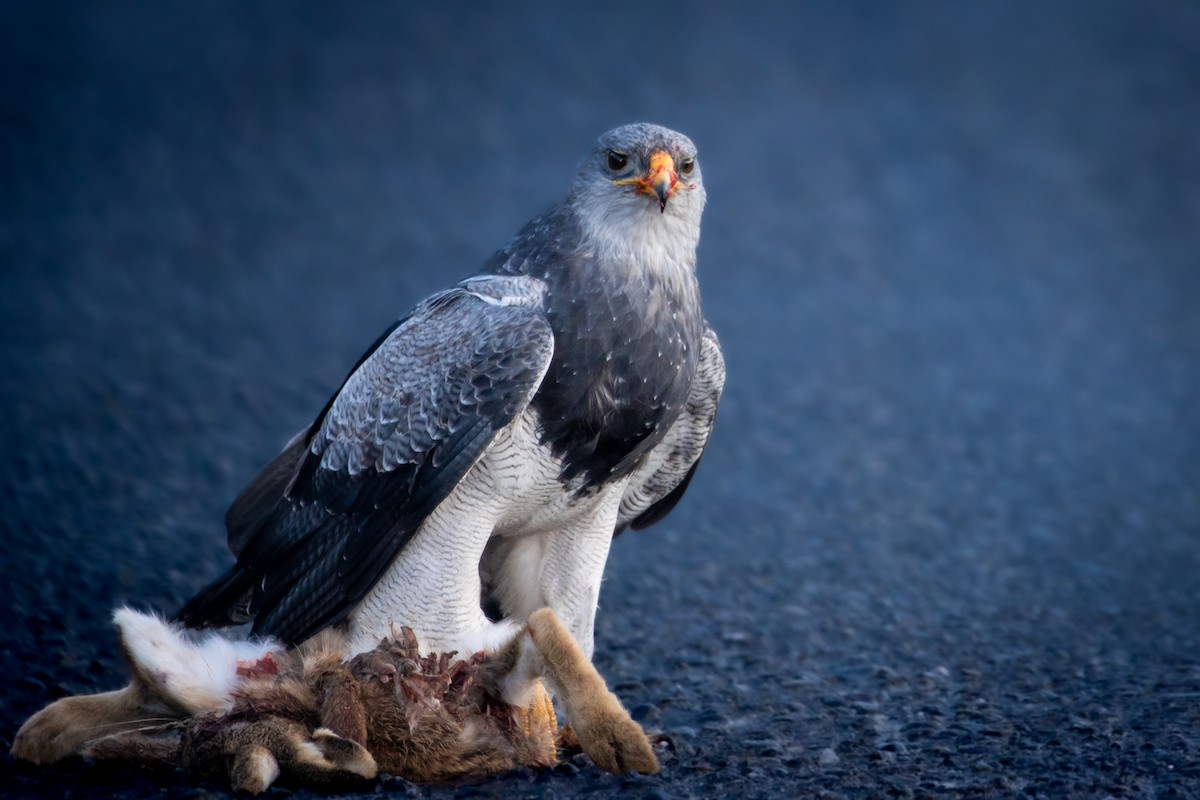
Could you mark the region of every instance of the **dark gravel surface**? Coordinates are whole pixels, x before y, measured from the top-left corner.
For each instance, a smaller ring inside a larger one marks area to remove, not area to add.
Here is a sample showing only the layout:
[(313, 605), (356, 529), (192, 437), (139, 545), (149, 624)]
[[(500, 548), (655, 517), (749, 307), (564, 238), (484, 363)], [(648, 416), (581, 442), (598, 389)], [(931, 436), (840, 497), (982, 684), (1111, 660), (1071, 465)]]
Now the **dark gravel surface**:
[[(52, 698), (118, 686), (123, 674), (107, 619), (116, 603), (170, 611), (228, 563), (220, 520), (225, 504), (276, 448), (315, 414), (364, 346), (425, 294), (461, 278), (565, 188), (576, 161), (601, 130), (645, 118), (687, 131), (700, 145), (710, 197), (700, 268), (709, 319), (723, 338), (730, 374), (716, 435), (688, 498), (661, 526), (617, 541), (601, 601), (596, 662), (639, 720), (673, 740), (658, 778), (608, 777), (580, 758), (549, 774), (522, 772), (461, 788), (384, 785), (395, 796), (798, 797), (1188, 797), (1200, 794), (1200, 5), (1189, 3), (808, 4), (785, 15), (768, 6), (736, 12), (597, 4), (573, 13), (508, 5), (492, 10), (240, 3), (69, 7), (6, 3), (0, 11), (0, 504), (3, 508), (0, 748), (6, 751), (20, 722)], [(186, 778), (78, 763), (34, 771), (3, 759), (0, 793), (82, 798), (221, 795)]]

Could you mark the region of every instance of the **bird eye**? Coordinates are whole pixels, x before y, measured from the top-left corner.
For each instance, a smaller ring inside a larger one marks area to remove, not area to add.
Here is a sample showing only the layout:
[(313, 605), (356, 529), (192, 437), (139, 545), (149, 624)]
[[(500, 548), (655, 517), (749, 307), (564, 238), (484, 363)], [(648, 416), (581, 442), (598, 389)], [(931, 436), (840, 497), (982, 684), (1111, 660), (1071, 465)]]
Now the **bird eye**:
[(693, 157), (684, 159), (680, 164), (679, 171), (684, 175), (689, 175), (693, 172), (695, 164), (695, 159)]
[(609, 169), (613, 171), (618, 171), (622, 169), (627, 165), (628, 159), (626, 155), (610, 149), (607, 156), (607, 164)]

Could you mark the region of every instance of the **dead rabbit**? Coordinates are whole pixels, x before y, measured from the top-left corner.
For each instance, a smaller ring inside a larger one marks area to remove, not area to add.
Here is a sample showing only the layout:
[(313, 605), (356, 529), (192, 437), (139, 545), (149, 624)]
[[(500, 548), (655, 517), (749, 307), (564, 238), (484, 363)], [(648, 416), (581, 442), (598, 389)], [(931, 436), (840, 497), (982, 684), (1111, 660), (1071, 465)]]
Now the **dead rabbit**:
[(132, 676), (130, 685), (116, 692), (63, 698), (31, 717), (18, 733), (11, 751), (15, 758), (45, 765), (73, 755), (185, 767), (200, 777), (228, 781), (236, 791), (262, 792), (279, 779), (309, 787), (370, 782), (381, 772), (416, 781), (438, 781), (496, 773), (519, 766), (548, 767), (555, 765), (560, 732), (544, 681), (559, 700), (583, 751), (601, 768), (611, 772), (657, 773), (658, 763), (644, 732), (629, 716), (567, 630), (549, 608), (534, 612), (516, 638), (495, 652), (458, 659), (451, 654), (421, 655), (414, 635), (407, 629), (395, 631), (374, 650), (344, 661), (336, 636), (321, 635), (288, 652), (270, 642), (232, 641), (212, 634), (196, 639), (153, 616), (122, 608), (113, 616)]

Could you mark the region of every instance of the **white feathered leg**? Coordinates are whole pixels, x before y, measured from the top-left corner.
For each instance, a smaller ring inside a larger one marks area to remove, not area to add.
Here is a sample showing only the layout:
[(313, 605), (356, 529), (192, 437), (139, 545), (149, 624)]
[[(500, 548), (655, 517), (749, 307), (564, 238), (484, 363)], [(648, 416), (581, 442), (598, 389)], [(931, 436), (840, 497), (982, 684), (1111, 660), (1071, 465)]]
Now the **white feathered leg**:
[(481, 650), (493, 650), (509, 642), (522, 627), (518, 622), (491, 623), (480, 608), (481, 584), (478, 564), (498, 516), (491, 479), (485, 465), (477, 465), (443, 503), (438, 506), (349, 618), (349, 654), (370, 651), (402, 625), (414, 630), (423, 653), (456, 651), (465, 657)]
[(539, 608), (550, 607), (590, 658), (593, 652), (594, 622), (600, 588), (622, 492), (618, 490), (607, 492), (596, 500), (596, 506), (578, 515), (564, 528), (518, 538), (507, 544), (507, 551), (499, 568), (500, 599), (508, 618), (524, 620)]

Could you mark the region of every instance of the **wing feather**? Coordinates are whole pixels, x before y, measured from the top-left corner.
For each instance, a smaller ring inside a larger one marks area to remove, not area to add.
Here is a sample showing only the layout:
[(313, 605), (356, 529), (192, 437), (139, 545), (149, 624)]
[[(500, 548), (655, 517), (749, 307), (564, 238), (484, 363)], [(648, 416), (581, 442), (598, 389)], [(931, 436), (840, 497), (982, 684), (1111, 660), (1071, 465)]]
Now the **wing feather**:
[(697, 374), (690, 388), (685, 408), (661, 442), (656, 445), (632, 477), (621, 503), (616, 533), (628, 527), (639, 530), (658, 522), (672, 510), (682, 497), (690, 483), (705, 449), (715, 418), (725, 379), (725, 365), (719, 342), (714, 332), (706, 326), (703, 337)]
[[(290, 472), (278, 463), (289, 451), (271, 463), (272, 477), (260, 479), (244, 514), (257, 524), (242, 524), (236, 537), (238, 561), (232, 570), (187, 604), (178, 616), (190, 626), (218, 625), (253, 617), (254, 633), (296, 643), (343, 619), (368, 592), (427, 517), (444, 500), (485, 451), (495, 434), (522, 412), (540, 385), (553, 353), (553, 334), (541, 310), (542, 283), (528, 277), (473, 280), (429, 299), (385, 335), (352, 372), (309, 431), (304, 447)], [(262, 494), (273, 490), (280, 493), (264, 515)]]
[(270, 518), (277, 502), (293, 479), (306, 450), (308, 436), (306, 431), (301, 431), (285, 447), (239, 494), (226, 513), (225, 520), (230, 549), (236, 557), (241, 554), (247, 542), (253, 538)]

